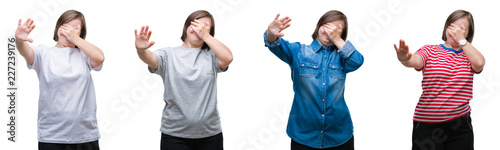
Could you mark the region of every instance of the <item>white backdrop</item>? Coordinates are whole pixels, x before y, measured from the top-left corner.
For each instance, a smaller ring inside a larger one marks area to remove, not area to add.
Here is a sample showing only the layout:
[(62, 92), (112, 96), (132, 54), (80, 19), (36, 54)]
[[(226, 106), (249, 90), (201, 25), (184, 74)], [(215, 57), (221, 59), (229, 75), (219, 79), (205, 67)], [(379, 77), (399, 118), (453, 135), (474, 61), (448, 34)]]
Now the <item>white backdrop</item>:
[[(482, 73), (474, 77), (474, 98), (471, 102), (476, 150), (500, 149), (499, 106), (500, 81), (499, 60), (495, 58), (500, 54), (495, 46), (499, 39), (498, 20), (499, 11), (493, 1), (435, 1), (389, 0), (372, 1), (368, 0), (347, 1), (327, 0), (323, 1), (257, 0), (251, 1), (231, 0), (123, 1), (114, 2), (99, 0), (76, 1), (60, 0), (12, 0), (1, 2), (1, 35), (4, 46), (0, 56), (0, 62), (6, 62), (6, 37), (14, 35), (18, 19), (34, 18), (37, 26), (30, 36), (34, 39), (33, 45), (43, 44), (50, 46), (56, 45), (52, 38), (55, 24), (60, 14), (69, 9), (77, 9), (85, 14), (88, 29), (87, 40), (102, 49), (106, 58), (102, 72), (92, 72), (97, 94), (98, 122), (102, 137), (99, 141), (101, 149), (160, 149), (160, 121), (164, 103), (162, 99), (163, 89), (159, 76), (149, 74), (144, 63), (138, 58), (134, 45), (134, 30), (148, 24), (153, 32), (152, 39), (157, 43), (150, 49), (155, 50), (162, 47), (181, 45), (182, 26), (188, 15), (198, 9), (208, 10), (215, 16), (216, 32), (215, 37), (227, 45), (233, 52), (234, 60), (227, 72), (219, 74), (218, 89), (219, 110), (222, 121), (225, 150), (276, 150), (289, 149), (290, 141), (285, 132), (286, 124), (293, 96), (289, 67), (272, 54), (263, 44), (263, 33), (277, 13), (292, 17), (291, 27), (284, 31), (286, 40), (309, 44), (317, 21), (328, 10), (336, 9), (345, 13), (349, 23), (349, 39), (365, 57), (365, 63), (360, 69), (348, 75), (345, 96), (354, 122), (355, 148), (361, 150), (393, 150), (410, 149), (413, 111), (421, 92), (421, 73), (402, 66), (397, 60), (393, 45), (401, 38), (406, 40), (412, 52), (425, 44), (442, 44), (441, 35), (445, 20), (450, 13), (458, 9), (468, 10), (474, 15), (476, 32), (473, 44), (486, 58), (487, 63)], [(26, 69), (24, 57), (18, 56), (18, 98), (17, 143), (7, 141), (7, 95), (2, 96), (0, 104), (0, 150), (37, 149), (37, 127), (38, 81), (35, 71)], [(6, 63), (2, 63), (0, 88), (6, 86)]]

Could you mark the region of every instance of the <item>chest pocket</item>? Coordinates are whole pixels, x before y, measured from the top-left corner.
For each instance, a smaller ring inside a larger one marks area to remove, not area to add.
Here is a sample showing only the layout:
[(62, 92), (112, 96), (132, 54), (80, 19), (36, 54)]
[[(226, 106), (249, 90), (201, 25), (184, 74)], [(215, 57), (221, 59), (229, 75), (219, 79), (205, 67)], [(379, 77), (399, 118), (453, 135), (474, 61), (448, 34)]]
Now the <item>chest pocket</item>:
[(319, 63), (302, 62), (300, 62), (299, 76), (300, 75), (302, 77), (309, 77), (313, 78), (317, 76), (318, 74)]
[(330, 63), (328, 67), (329, 69), (329, 76), (330, 78), (341, 79), (345, 79), (346, 75), (344, 72), (344, 67), (339, 64), (334, 63)]

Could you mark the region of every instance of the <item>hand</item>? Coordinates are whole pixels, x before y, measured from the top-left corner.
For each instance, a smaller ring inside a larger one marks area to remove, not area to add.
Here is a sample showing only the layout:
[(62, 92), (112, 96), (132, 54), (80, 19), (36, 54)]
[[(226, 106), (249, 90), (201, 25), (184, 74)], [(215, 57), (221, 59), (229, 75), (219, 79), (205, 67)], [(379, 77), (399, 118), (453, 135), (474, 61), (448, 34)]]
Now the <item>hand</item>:
[(290, 25), (289, 23), (291, 20), (288, 16), (283, 18), (279, 19), (280, 14), (277, 14), (277, 16), (275, 18), (268, 27), (268, 34), (270, 33), (274, 35), (275, 36), (279, 37), (283, 37), (284, 35), (285, 34), (280, 32), (287, 28), (291, 26)]
[(15, 33), (15, 36), (16, 40), (27, 41), (31, 43), (34, 41), (30, 38), (28, 38), (28, 36), (30, 33), (35, 27), (36, 26), (32, 23), (35, 21), (29, 18), (25, 23), (21, 25), (22, 20), (20, 18), (19, 20), (18, 27)]
[(65, 36), (70, 42), (75, 43), (75, 40), (79, 38), (80, 38), (80, 31), (79, 29), (81, 28), (79, 24), (77, 28), (73, 28), (71, 25), (67, 24), (64, 24), (59, 27), (59, 30), (63, 36)]
[(135, 38), (136, 36), (135, 45), (137, 50), (143, 50), (147, 49), (156, 43), (153, 41), (149, 42), (150, 36), (151, 38), (152, 31), (149, 31), (149, 26), (142, 26), (141, 30), (139, 34), (137, 34), (137, 30), (135, 30)]
[(328, 36), (328, 37), (331, 41), (335, 41), (336, 40), (341, 39), (342, 29), (342, 25), (340, 24), (337, 26), (334, 25), (334, 24), (326, 23), (328, 24), (324, 24), (322, 27), (325, 32)]
[(453, 23), (447, 28), (446, 32), (447, 30), (447, 32), (453, 39), (455, 41), (458, 43), (461, 39), (465, 39), (466, 37), (465, 28), (462, 24), (462, 26), (458, 26), (458, 25)]
[(399, 49), (394, 43), (394, 47), (397, 53), (398, 60), (402, 62), (407, 61), (409, 61), (411, 59), (412, 55), (413, 54), (409, 53), (409, 49), (408, 45), (406, 45), (404, 40), (400, 40), (400, 42)]
[(210, 32), (210, 24), (209, 22), (203, 23), (202, 22), (198, 20), (193, 20), (195, 21), (192, 21), (190, 26), (192, 29), (197, 35), (199, 37), (202, 39), (205, 39), (205, 37), (210, 36), (211, 36), (209, 32)]

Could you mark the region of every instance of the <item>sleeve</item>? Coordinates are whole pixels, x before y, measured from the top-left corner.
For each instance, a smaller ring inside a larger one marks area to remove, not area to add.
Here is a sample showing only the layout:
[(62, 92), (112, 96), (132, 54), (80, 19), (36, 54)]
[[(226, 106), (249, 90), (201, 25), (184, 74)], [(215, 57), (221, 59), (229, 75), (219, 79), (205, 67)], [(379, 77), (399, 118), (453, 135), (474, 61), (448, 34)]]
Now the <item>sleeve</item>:
[(158, 63), (158, 68), (156, 69), (151, 68), (148, 64), (148, 69), (150, 73), (154, 73), (159, 75), (163, 75), (163, 73), (165, 69), (166, 66), (165, 63), (167, 59), (167, 51), (164, 49), (160, 49), (153, 52), (154, 53), (155, 53), (157, 57)]
[(429, 54), (429, 45), (426, 45), (417, 50), (414, 54), (416, 54), (420, 56), (421, 56), (423, 64), (424, 65), (420, 68), (422, 69), (416, 69), (414, 70), (419, 71), (424, 70), (424, 69), (426, 66)]
[(264, 42), (266, 47), (276, 56), (283, 61), (290, 65), (293, 61), (293, 54), (296, 54), (299, 49), (300, 51), (300, 43), (290, 43), (280, 37), (278, 37), (276, 41), (272, 43), (269, 43), (266, 35), (268, 31), (266, 29), (266, 31), (264, 34)]
[(213, 59), (212, 58), (213, 62), (213, 65), (212, 65), (214, 69), (216, 72), (217, 73), (226, 72), (228, 70), (229, 66), (225, 68), (220, 68), (218, 64), (218, 58), (212, 50), (210, 51)]
[(39, 71), (41, 66), (42, 60), (42, 56), (45, 52), (46, 47), (42, 45), (37, 45), (39, 46), (32, 47), (34, 52), (34, 60), (32, 65), (31, 65), (27, 63), (28, 70), (29, 69), (34, 69), (35, 71)]
[(354, 71), (358, 69), (364, 63), (364, 59), (363, 55), (356, 50), (356, 49), (349, 40), (348, 40), (341, 50), (339, 50), (340, 55), (343, 60), (344, 64), (343, 63), (344, 67), (346, 73)]
[(90, 58), (84, 53), (82, 53), (84, 52), (80, 50), (80, 53), (84, 56), (85, 62), (86, 62), (88, 67), (92, 70), (96, 71), (100, 71), (102, 68), (104, 63), (103, 62), (100, 66), (93, 68), (91, 64)]

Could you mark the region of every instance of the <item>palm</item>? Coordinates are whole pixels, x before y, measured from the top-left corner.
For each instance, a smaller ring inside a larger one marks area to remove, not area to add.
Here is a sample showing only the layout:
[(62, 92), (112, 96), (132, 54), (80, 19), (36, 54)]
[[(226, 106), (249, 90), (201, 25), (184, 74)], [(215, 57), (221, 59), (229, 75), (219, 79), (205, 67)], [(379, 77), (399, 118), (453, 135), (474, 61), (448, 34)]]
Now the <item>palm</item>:
[(28, 36), (33, 29), (34, 29), (35, 25), (33, 24), (33, 20), (29, 19), (23, 24), (21, 24), (21, 20), (20, 18), (18, 25), (18, 27), (15, 33), (16, 40), (17, 39), (23, 41), (27, 41), (32, 42), (32, 39), (28, 38)]
[(149, 31), (149, 26), (144, 27), (143, 25), (139, 34), (137, 34), (137, 30), (135, 30), (136, 39), (135, 41), (136, 49), (146, 49), (150, 47), (154, 44), (154, 41), (149, 42), (150, 36), (151, 38), (152, 31)]
[(280, 14), (278, 14), (271, 24), (268, 27), (268, 31), (272, 33), (272, 34), (280, 37), (284, 36), (284, 34), (280, 32), (290, 26), (289, 22), (292, 20), (288, 17), (286, 17), (279, 19)]
[(141, 36), (136, 37), (136, 48), (139, 49), (145, 49), (150, 47), (149, 40), (150, 39), (146, 36), (145, 36), (139, 35)]
[(411, 59), (411, 53), (409, 53), (409, 49), (408, 45), (406, 45), (404, 40), (400, 40), (400, 43), (399, 48), (398, 48), (395, 43), (394, 46), (397, 53), (398, 60), (401, 61), (406, 61), (410, 59)]

